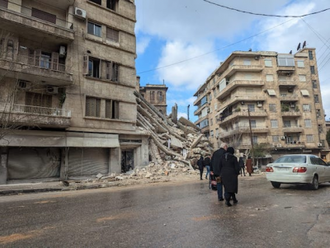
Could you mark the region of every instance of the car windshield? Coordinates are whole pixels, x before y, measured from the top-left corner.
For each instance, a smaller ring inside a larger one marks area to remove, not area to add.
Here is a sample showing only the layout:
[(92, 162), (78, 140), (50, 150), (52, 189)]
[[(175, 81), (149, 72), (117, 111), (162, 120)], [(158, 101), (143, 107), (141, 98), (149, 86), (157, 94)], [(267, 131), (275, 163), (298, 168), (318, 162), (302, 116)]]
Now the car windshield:
[(281, 157), (274, 161), (274, 163), (306, 163), (306, 156), (300, 155), (302, 156), (297, 156), (298, 155), (294, 156), (285, 156)]

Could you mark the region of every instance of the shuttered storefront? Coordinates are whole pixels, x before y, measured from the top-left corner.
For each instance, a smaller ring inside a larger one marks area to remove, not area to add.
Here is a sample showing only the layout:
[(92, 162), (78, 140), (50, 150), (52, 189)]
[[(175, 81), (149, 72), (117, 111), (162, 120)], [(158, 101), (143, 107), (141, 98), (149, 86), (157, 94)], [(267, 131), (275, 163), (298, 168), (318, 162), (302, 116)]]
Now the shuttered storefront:
[(78, 176), (85, 176), (96, 175), (99, 173), (104, 174), (108, 174), (109, 162), (109, 149), (95, 148), (75, 148), (73, 147), (69, 149), (69, 162), (68, 175), (69, 177)]
[(23, 179), (40, 179), (45, 178), (60, 177), (60, 148), (29, 148), (25, 147), (23, 148), (10, 148), (8, 155), (8, 180)]

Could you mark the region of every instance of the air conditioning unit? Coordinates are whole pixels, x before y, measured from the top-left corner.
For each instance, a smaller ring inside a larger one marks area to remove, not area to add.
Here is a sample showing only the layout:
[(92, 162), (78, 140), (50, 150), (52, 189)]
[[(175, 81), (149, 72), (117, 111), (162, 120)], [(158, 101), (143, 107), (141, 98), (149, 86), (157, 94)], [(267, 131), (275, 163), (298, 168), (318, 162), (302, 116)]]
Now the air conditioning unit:
[(285, 140), (285, 136), (281, 136), (281, 140)]
[(58, 89), (60, 88), (57, 87), (49, 86), (46, 88), (46, 92), (50, 94), (58, 94)]
[(64, 46), (60, 46), (59, 53), (60, 56), (63, 57), (66, 55), (66, 47)]
[(74, 12), (75, 16), (82, 19), (86, 19), (86, 11), (83, 9), (76, 7), (75, 6), (75, 10)]
[(260, 107), (258, 108), (262, 107), (262, 103), (261, 102), (257, 102), (257, 107)]
[(324, 145), (322, 143), (318, 143), (318, 147), (322, 147)]

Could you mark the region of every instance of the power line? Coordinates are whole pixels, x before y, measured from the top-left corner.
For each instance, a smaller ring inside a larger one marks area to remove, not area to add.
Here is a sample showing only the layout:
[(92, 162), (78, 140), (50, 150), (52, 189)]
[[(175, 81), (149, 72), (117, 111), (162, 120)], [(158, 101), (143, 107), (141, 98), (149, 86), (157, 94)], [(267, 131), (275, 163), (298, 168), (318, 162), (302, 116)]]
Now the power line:
[(269, 31), (282, 25), (283, 25), (288, 22), (293, 21), (293, 19), (291, 19), (284, 22), (270, 28), (262, 31), (256, 34), (252, 35), (248, 37), (238, 41), (230, 44), (218, 49), (193, 57), (180, 61), (170, 64), (155, 68), (143, 71), (137, 73), (138, 75), (165, 68), (169, 67), (186, 62), (203, 56), (219, 51), (235, 45), (250, 39), (258, 36)]
[(241, 10), (223, 5), (212, 2), (207, 0), (202, 0), (210, 4), (212, 4), (222, 8), (225, 8), (234, 11), (236, 11), (241, 13), (254, 15), (261, 16), (269, 17), (286, 18), (299, 18), (308, 16), (317, 14), (330, 10), (330, 8), (328, 8), (318, 11), (302, 15), (278, 15), (268, 14), (258, 13), (247, 11)]

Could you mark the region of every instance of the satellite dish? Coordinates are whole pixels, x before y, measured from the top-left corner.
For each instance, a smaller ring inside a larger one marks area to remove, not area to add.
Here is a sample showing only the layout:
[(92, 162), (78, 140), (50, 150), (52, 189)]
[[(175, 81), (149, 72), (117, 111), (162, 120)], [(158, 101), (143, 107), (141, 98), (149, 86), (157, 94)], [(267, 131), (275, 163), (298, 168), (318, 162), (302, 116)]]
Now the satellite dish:
[(289, 54), (292, 54), (292, 50), (290, 50)]
[(301, 43), (299, 43), (297, 49), (298, 51), (300, 49)]
[(306, 45), (306, 41), (304, 41), (303, 44), (302, 48), (304, 48)]

